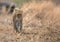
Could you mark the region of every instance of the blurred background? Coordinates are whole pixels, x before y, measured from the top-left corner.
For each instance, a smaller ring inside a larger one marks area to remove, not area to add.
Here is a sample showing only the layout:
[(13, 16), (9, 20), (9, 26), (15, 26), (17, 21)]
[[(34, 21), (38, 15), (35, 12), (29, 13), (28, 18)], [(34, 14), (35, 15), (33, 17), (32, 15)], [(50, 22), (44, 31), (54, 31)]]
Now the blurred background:
[[(1, 16), (0, 14), (0, 42), (60, 42), (60, 0), (0, 0), (0, 2), (4, 2), (13, 3), (17, 4), (16, 8), (17, 7), (21, 9), (22, 12), (23, 10), (23, 15), (22, 13), (23, 17), (23, 26), (21, 34), (17, 34), (15, 31), (13, 26), (11, 22), (10, 23), (12, 16), (10, 15), (3, 15)], [(8, 21), (8, 22), (5, 23), (5, 21)], [(3, 19), (4, 21), (2, 21)]]
[(60, 0), (0, 0), (0, 2), (13, 2), (17, 4), (18, 5), (20, 5), (24, 3), (29, 2), (36, 1), (34, 2), (46, 1), (50, 1), (54, 2), (58, 4), (60, 4)]

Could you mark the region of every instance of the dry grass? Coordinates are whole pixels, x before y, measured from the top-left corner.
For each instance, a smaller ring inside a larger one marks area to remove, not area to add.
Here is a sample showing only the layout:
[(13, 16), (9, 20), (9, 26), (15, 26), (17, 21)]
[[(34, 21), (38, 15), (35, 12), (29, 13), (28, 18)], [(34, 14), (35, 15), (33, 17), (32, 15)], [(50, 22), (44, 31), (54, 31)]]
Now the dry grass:
[[(24, 3), (21, 9), (20, 9), (23, 10), (23, 28), (22, 28), (23, 29), (21, 33), (22, 34), (17, 36), (18, 37), (18, 39), (16, 38), (16, 34), (14, 33), (13, 27), (6, 24), (3, 25), (3, 24), (0, 24), (1, 27), (0, 28), (0, 35), (1, 37), (0, 37), (0, 42), (60, 42), (60, 6), (58, 6), (52, 2), (50, 1), (42, 1), (40, 3), (36, 3), (36, 2), (29, 2), (29, 3)], [(0, 16), (0, 18), (2, 17)], [(5, 16), (4, 17), (5, 18)], [(7, 16), (8, 17), (8, 16)], [(2, 19), (3, 19), (3, 18)], [(2, 26), (1, 25), (2, 25)]]
[[(60, 6), (55, 6), (57, 5), (50, 1), (42, 1), (39, 3), (33, 2), (24, 4), (21, 9), (22, 9), (24, 13), (23, 16), (23, 28), (25, 33), (34, 33), (32, 34), (36, 33), (36, 35), (33, 35), (35, 36), (30, 38), (34, 40), (31, 42), (60, 42), (59, 38), (60, 40), (60, 32), (59, 34), (60, 28)], [(35, 37), (35, 38), (34, 39), (34, 37)]]

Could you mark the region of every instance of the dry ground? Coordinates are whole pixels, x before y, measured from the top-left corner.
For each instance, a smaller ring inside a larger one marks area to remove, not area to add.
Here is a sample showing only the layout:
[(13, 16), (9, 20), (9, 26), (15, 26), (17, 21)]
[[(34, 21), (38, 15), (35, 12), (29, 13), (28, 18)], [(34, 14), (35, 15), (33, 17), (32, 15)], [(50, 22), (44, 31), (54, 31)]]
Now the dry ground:
[[(9, 22), (5, 23), (7, 22), (3, 23), (5, 22), (0, 22), (1, 26), (0, 24), (0, 42), (60, 42), (60, 8), (59, 4), (58, 6), (52, 2), (50, 1), (43, 1), (39, 3), (34, 2), (30, 3), (27, 3), (23, 4), (22, 8), (20, 9), (23, 10), (23, 24), (22, 33), (21, 31), (20, 35), (15, 33), (14, 28), (13, 30), (13, 25)], [(5, 18), (5, 16), (1, 17), (0, 15), (0, 19), (1, 18)], [(9, 19), (10, 19), (10, 18), (9, 17)], [(3, 19), (3, 20), (4, 20), (5, 19)]]

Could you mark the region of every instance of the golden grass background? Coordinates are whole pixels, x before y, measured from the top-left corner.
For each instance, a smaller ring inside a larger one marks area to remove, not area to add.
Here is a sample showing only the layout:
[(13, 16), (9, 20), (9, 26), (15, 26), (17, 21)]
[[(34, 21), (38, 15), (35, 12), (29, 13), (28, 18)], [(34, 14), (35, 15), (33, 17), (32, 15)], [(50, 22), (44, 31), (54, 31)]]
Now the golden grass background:
[(24, 4), (26, 3), (24, 3), (21, 9), (23, 10), (23, 29), (25, 29), (24, 33), (25, 32), (30, 33), (35, 33), (39, 36), (33, 35), (37, 37), (34, 38), (34, 37), (31, 38), (35, 39), (31, 42), (60, 42), (59, 38), (60, 39), (59, 35), (60, 37), (60, 32), (59, 34), (60, 28), (60, 6), (58, 5), (57, 5), (51, 1), (41, 1), (40, 3), (34, 2)]
[[(23, 28), (22, 29), (23, 29), (21, 33), (19, 36), (17, 36), (17, 34), (14, 32), (13, 27), (5, 24), (4, 25), (2, 24), (3, 26), (1, 27), (1, 29), (0, 29), (0, 35), (1, 37), (0, 37), (0, 40), (1, 42), (60, 42), (60, 5), (57, 5), (57, 4), (51, 1), (46, 1), (46, 0), (45, 1), (35, 2), (35, 1), (33, 1), (28, 3), (24, 3), (21, 8), (22, 11), (23, 11), (23, 14), (22, 15), (23, 15)], [(7, 29), (3, 29), (3, 28), (7, 28)], [(3, 36), (2, 36), (3, 35)], [(17, 38), (18, 37), (18, 38)]]

